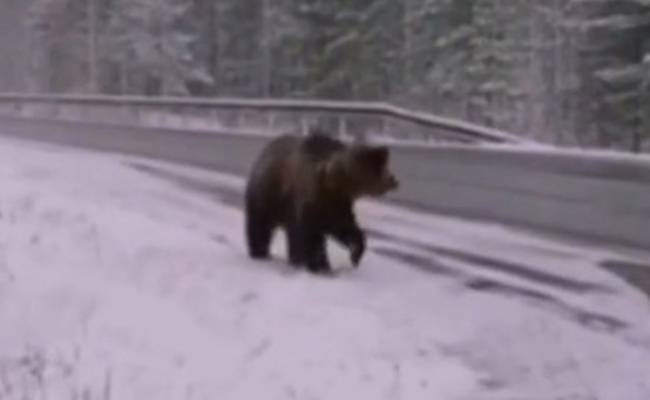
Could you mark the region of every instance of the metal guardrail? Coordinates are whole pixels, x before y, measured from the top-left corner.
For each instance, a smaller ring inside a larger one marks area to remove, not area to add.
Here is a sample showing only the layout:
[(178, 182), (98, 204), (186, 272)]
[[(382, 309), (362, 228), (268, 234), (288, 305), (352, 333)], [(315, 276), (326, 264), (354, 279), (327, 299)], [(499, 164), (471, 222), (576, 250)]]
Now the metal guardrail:
[[(443, 213), (566, 234), (570, 238), (590, 238), (607, 245), (620, 245), (637, 249), (650, 249), (650, 236), (646, 234), (650, 225), (650, 158), (637, 156), (564, 150), (514, 145), (479, 146), (443, 145), (425, 146), (398, 141), (391, 145), (391, 167), (400, 180), (400, 190), (389, 195), (389, 199)], [(148, 108), (126, 103), (127, 107), (74, 105), (34, 106), (32, 99), (28, 106), (15, 108), (19, 101), (0, 101), (0, 135), (112, 153), (164, 160), (244, 176), (248, 173), (254, 159), (269, 138), (266, 134), (261, 135), (221, 126), (208, 128), (208, 132), (184, 127), (146, 126), (141, 119), (129, 120), (134, 114), (140, 117), (148, 112)], [(162, 109), (162, 115), (174, 111), (175, 107)], [(153, 112), (160, 112), (162, 106), (151, 105)], [(248, 113), (244, 113), (242, 120), (248, 124)], [(215, 116), (211, 110), (206, 116)], [(99, 120), (93, 120), (93, 112)]]
[(416, 125), (425, 128), (440, 130), (450, 133), (461, 141), (478, 141), (494, 143), (508, 143), (517, 144), (526, 140), (510, 133), (458, 120), (421, 112), (412, 111), (385, 103), (377, 102), (330, 101), (324, 100), (216, 98), (124, 96), (100, 95), (71, 95), (0, 93), (0, 104), (42, 104), (55, 105), (140, 107), (170, 109), (244, 110), (271, 112), (291, 112), (356, 115), (387, 118)]

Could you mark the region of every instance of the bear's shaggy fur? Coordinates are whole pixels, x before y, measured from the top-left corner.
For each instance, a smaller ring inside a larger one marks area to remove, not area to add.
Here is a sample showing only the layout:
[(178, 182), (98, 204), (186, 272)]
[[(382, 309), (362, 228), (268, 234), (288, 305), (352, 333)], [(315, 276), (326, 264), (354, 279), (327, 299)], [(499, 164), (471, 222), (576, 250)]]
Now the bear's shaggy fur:
[(250, 257), (257, 259), (269, 258), (269, 248), (274, 230), (279, 227), (284, 228), (287, 236), (289, 263), (296, 266), (305, 264), (310, 271), (320, 273), (330, 270), (325, 244), (326, 236), (330, 236), (349, 248), (351, 261), (357, 267), (365, 250), (365, 235), (357, 224), (353, 210), (354, 202), (362, 196), (380, 196), (397, 188), (398, 182), (388, 169), (389, 151), (387, 147), (356, 144), (347, 146), (341, 141), (319, 134), (313, 134), (305, 137), (288, 135), (277, 137), (265, 146), (254, 163), (247, 182), (245, 193), (245, 232)]

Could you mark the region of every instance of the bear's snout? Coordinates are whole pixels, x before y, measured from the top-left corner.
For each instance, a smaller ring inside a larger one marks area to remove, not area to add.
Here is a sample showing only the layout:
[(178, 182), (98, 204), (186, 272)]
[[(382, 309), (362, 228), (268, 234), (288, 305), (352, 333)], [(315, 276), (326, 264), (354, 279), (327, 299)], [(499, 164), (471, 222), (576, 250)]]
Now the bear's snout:
[(386, 173), (383, 180), (382, 185), (382, 191), (385, 192), (396, 190), (399, 186), (399, 182), (393, 174), (387, 173)]
[(389, 185), (389, 190), (395, 190), (399, 188), (399, 182), (394, 175), (390, 174), (389, 177), (389, 182), (388, 187)]
[(380, 179), (374, 182), (374, 184), (370, 186), (365, 190), (366, 194), (375, 197), (382, 196), (391, 191), (396, 190), (399, 186), (399, 182), (392, 174), (386, 173)]

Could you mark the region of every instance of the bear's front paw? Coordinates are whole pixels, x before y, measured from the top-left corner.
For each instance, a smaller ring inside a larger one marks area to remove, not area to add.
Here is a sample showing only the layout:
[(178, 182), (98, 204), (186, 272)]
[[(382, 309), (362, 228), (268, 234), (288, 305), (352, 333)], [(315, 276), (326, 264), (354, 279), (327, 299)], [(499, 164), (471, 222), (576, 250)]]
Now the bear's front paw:
[(355, 267), (358, 267), (363, 256), (365, 252), (365, 244), (363, 239), (360, 239), (349, 246), (350, 255), (350, 259), (352, 263)]

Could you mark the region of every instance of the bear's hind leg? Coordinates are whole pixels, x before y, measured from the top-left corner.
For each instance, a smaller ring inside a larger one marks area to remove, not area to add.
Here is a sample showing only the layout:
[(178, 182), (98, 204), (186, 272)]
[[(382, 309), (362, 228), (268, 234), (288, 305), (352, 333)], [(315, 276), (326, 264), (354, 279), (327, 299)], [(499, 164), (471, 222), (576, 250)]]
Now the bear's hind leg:
[(260, 210), (256, 210), (250, 208), (246, 210), (246, 234), (249, 256), (254, 259), (268, 259), (270, 256), (270, 244), (272, 237), (273, 231), (275, 227), (268, 215)]

